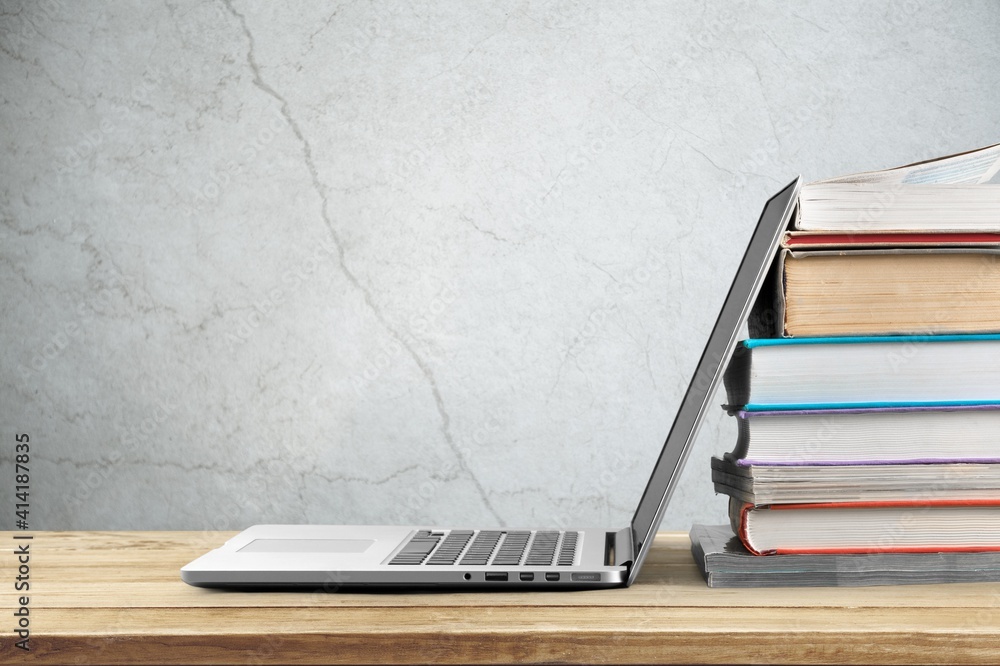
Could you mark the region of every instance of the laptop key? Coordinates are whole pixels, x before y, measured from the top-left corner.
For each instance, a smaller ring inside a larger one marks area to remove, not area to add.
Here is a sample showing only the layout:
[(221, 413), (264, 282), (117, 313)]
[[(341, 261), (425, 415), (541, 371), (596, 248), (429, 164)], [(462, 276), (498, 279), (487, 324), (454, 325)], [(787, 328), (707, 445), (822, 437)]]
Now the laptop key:
[(418, 565), (422, 563), (440, 541), (441, 537), (433, 534), (428, 531), (418, 531), (411, 539), (397, 554), (393, 559), (389, 561), (389, 565)]
[(498, 531), (480, 531), (473, 541), (465, 555), (458, 564), (462, 565), (486, 565), (504, 532)]
[(453, 565), (472, 537), (473, 531), (461, 530), (452, 530), (441, 545), (427, 562), (428, 565)]
[(574, 562), (578, 538), (578, 532), (567, 532), (563, 539), (556, 562), (557, 566), (572, 566)]
[(507, 533), (492, 563), (494, 565), (498, 565), (515, 566), (519, 564), (530, 537), (531, 533), (528, 531), (512, 531)]
[(536, 533), (535, 537), (526, 559), (525, 564), (530, 566), (551, 565), (555, 554), (555, 551), (559, 536), (559, 532), (555, 531), (541, 531)]

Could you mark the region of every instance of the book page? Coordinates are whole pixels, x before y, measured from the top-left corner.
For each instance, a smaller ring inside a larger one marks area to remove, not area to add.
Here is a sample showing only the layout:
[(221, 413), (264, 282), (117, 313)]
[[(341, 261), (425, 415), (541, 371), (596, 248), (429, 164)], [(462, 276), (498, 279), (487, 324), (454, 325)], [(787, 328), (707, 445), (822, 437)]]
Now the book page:
[(930, 184), (979, 184), (989, 182), (1000, 170), (1000, 143), (984, 148), (885, 170), (866, 172), (819, 181), (817, 183), (843, 183)]

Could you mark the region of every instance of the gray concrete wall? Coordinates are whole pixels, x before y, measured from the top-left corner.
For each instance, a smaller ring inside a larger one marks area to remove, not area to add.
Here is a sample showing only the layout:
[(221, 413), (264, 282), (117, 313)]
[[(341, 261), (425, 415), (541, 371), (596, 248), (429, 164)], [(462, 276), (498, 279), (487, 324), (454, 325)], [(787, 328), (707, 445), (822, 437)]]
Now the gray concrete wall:
[[(112, 3), (49, 0), (0, 3), (0, 247), (2, 488), (12, 487), (15, 434), (31, 435), (31, 526), (36, 529), (232, 529), (258, 522), (621, 525), (629, 519), (764, 200), (798, 173), (808, 180), (900, 164), (996, 142), (1000, 87), (1000, 7), (994, 2), (731, 3), (727, 2), (387, 2), (303, 3), (279, 1)], [(726, 502), (711, 491), (708, 458), (733, 446), (736, 426), (718, 409), (703, 429), (663, 527), (724, 520)], [(0, 510), (0, 527), (13, 527), (13, 499)]]

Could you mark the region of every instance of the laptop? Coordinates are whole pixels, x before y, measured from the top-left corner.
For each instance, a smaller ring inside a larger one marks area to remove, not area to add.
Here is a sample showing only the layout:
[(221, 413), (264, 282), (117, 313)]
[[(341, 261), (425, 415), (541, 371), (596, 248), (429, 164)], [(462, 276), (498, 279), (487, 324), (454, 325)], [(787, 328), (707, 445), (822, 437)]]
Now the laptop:
[(194, 586), (248, 588), (300, 587), (332, 591), (342, 589), (471, 589), (479, 590), (608, 588), (630, 586), (639, 574), (684, 463), (769, 268), (798, 199), (799, 177), (767, 201), (724, 303), (630, 524), (618, 529), (458, 529), (427, 526), (256, 525), (245, 530), (219, 547), (181, 568), (181, 579)]

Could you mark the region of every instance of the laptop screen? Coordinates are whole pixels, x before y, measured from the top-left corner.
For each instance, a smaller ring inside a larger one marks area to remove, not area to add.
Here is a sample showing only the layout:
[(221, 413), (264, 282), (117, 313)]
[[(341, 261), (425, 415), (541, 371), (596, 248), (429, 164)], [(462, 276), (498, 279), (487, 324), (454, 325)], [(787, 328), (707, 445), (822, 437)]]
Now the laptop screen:
[(771, 264), (796, 202), (801, 179), (797, 178), (768, 201), (765, 206), (685, 395), (652, 474), (641, 498), (631, 523), (635, 557), (628, 583), (632, 583), (639, 570), (661, 520), (671, 494), (677, 483), (685, 460), (721, 379), (722, 373), (732, 354), (739, 335)]

